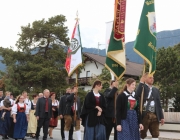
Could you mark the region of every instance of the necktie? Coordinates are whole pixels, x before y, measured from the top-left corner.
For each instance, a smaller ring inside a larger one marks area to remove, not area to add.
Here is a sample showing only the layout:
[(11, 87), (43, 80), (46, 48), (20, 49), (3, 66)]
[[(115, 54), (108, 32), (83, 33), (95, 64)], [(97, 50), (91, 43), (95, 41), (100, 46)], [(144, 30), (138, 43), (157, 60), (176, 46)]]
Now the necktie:
[(48, 98), (46, 98), (45, 111), (46, 112), (48, 112)]
[(72, 107), (72, 111), (74, 112), (75, 111), (74, 104)]

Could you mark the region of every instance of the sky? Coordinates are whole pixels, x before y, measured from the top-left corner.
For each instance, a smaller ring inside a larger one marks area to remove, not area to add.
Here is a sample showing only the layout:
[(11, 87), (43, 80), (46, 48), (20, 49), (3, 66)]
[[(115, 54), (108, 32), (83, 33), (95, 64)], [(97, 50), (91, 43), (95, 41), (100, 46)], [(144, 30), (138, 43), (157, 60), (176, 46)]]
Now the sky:
[[(80, 21), (80, 28), (82, 44), (83, 47), (94, 48), (98, 48), (98, 41), (101, 45), (99, 46), (100, 50), (105, 48), (106, 22), (112, 21), (114, 16), (114, 0), (5, 0), (0, 2), (1, 7), (0, 10), (0, 46), (7, 48), (11, 46), (12, 48), (16, 49), (15, 44), (19, 37), (17, 34), (21, 32), (21, 26), (25, 26), (32, 22), (36, 20), (47, 19), (53, 16), (61, 14), (66, 16), (67, 21), (65, 24), (69, 30), (68, 35), (70, 39), (75, 23), (76, 13), (78, 9)], [(165, 30), (169, 30), (180, 29), (180, 10), (179, 6), (180, 4), (180, 0), (155, 0), (155, 4), (157, 32)], [(125, 35), (125, 42), (129, 42), (135, 40), (141, 14), (144, 2), (144, 0), (127, 0), (126, 14)]]

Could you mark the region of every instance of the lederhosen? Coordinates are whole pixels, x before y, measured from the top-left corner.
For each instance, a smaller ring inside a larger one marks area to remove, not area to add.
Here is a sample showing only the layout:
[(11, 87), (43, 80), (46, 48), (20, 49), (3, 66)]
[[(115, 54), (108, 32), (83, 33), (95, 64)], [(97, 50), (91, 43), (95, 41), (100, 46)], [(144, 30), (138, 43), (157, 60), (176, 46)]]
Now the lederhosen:
[(144, 130), (141, 130), (141, 138), (144, 139), (147, 135), (147, 130), (149, 129), (150, 132), (153, 138), (158, 138), (159, 134), (159, 122), (157, 116), (155, 112), (155, 108), (156, 104), (154, 103), (153, 107), (151, 104), (151, 101), (155, 101), (154, 100), (152, 93), (152, 91), (150, 97), (146, 99), (147, 103), (145, 107), (144, 105), (144, 113), (145, 111), (142, 123), (144, 127)]

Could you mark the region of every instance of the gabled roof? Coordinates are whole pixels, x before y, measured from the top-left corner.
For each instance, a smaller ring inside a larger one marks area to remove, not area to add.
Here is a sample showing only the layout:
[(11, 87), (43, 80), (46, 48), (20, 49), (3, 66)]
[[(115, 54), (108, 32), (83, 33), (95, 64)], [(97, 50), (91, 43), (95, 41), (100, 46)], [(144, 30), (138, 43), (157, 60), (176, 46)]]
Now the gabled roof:
[[(143, 64), (140, 64), (128, 61), (127, 59), (126, 61), (126, 70), (125, 75), (138, 76), (142, 75), (143, 68)], [(90, 53), (84, 52), (83, 51), (83, 55), (87, 57), (88, 57), (94, 61), (98, 62), (103, 65), (105, 65), (106, 59), (106, 57), (104, 56), (102, 56)]]
[(98, 62), (103, 65), (105, 64), (106, 57), (94, 54), (85, 52), (83, 52), (83, 56), (84, 55), (88, 57), (97, 62)]

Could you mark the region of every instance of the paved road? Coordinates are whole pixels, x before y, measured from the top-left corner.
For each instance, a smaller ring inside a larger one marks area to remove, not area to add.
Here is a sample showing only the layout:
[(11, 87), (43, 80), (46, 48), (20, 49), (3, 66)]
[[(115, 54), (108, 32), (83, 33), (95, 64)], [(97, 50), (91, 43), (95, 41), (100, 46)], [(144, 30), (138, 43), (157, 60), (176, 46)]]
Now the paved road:
[[(51, 139), (48, 137), (49, 140), (61, 140), (60, 130), (56, 129), (54, 130), (53, 131), (53, 139)], [(41, 140), (42, 140), (43, 132), (42, 134), (42, 130), (40, 135), (42, 135), (38, 138)], [(76, 135), (74, 132), (73, 138), (76, 140), (77, 140)], [(25, 138), (28, 140), (34, 140), (34, 139), (27, 137)], [(114, 138), (112, 135), (109, 140), (114, 140)], [(82, 133), (82, 140), (83, 140), (83, 131)], [(14, 140), (10, 138), (9, 140)], [(150, 139), (146, 139), (144, 140), (148, 140)], [(1, 139), (1, 138), (0, 137), (0, 139)]]
[[(161, 139), (160, 137), (159, 140), (180, 140), (180, 133), (174, 132), (169, 132), (161, 131), (160, 134)], [(49, 140), (61, 140), (60, 129), (57, 128), (53, 130), (53, 139), (51, 139), (48, 137)], [(76, 140), (77, 140), (75, 133), (74, 132), (73, 138)], [(42, 130), (40, 136), (41, 134), (40, 139), (41, 140), (42, 140), (43, 132), (42, 134)], [(109, 140), (114, 140), (113, 136), (111, 136)], [(33, 140), (33, 139), (26, 137), (27, 140)], [(83, 130), (82, 132), (82, 139), (83, 137)], [(150, 139), (144, 139), (147, 140), (152, 140)], [(150, 136), (149, 132), (148, 135), (149, 136)], [(8, 139), (11, 140), (13, 139)]]
[[(53, 140), (61, 140), (60, 130), (56, 129), (54, 130), (53, 131)], [(77, 140), (76, 135), (74, 132), (73, 137), (74, 139)], [(114, 140), (114, 137), (112, 135), (109, 140)], [(82, 133), (82, 140), (83, 140), (83, 131)], [(147, 140), (151, 140), (149, 139), (144, 139)], [(39, 139), (41, 140), (41, 138)]]

